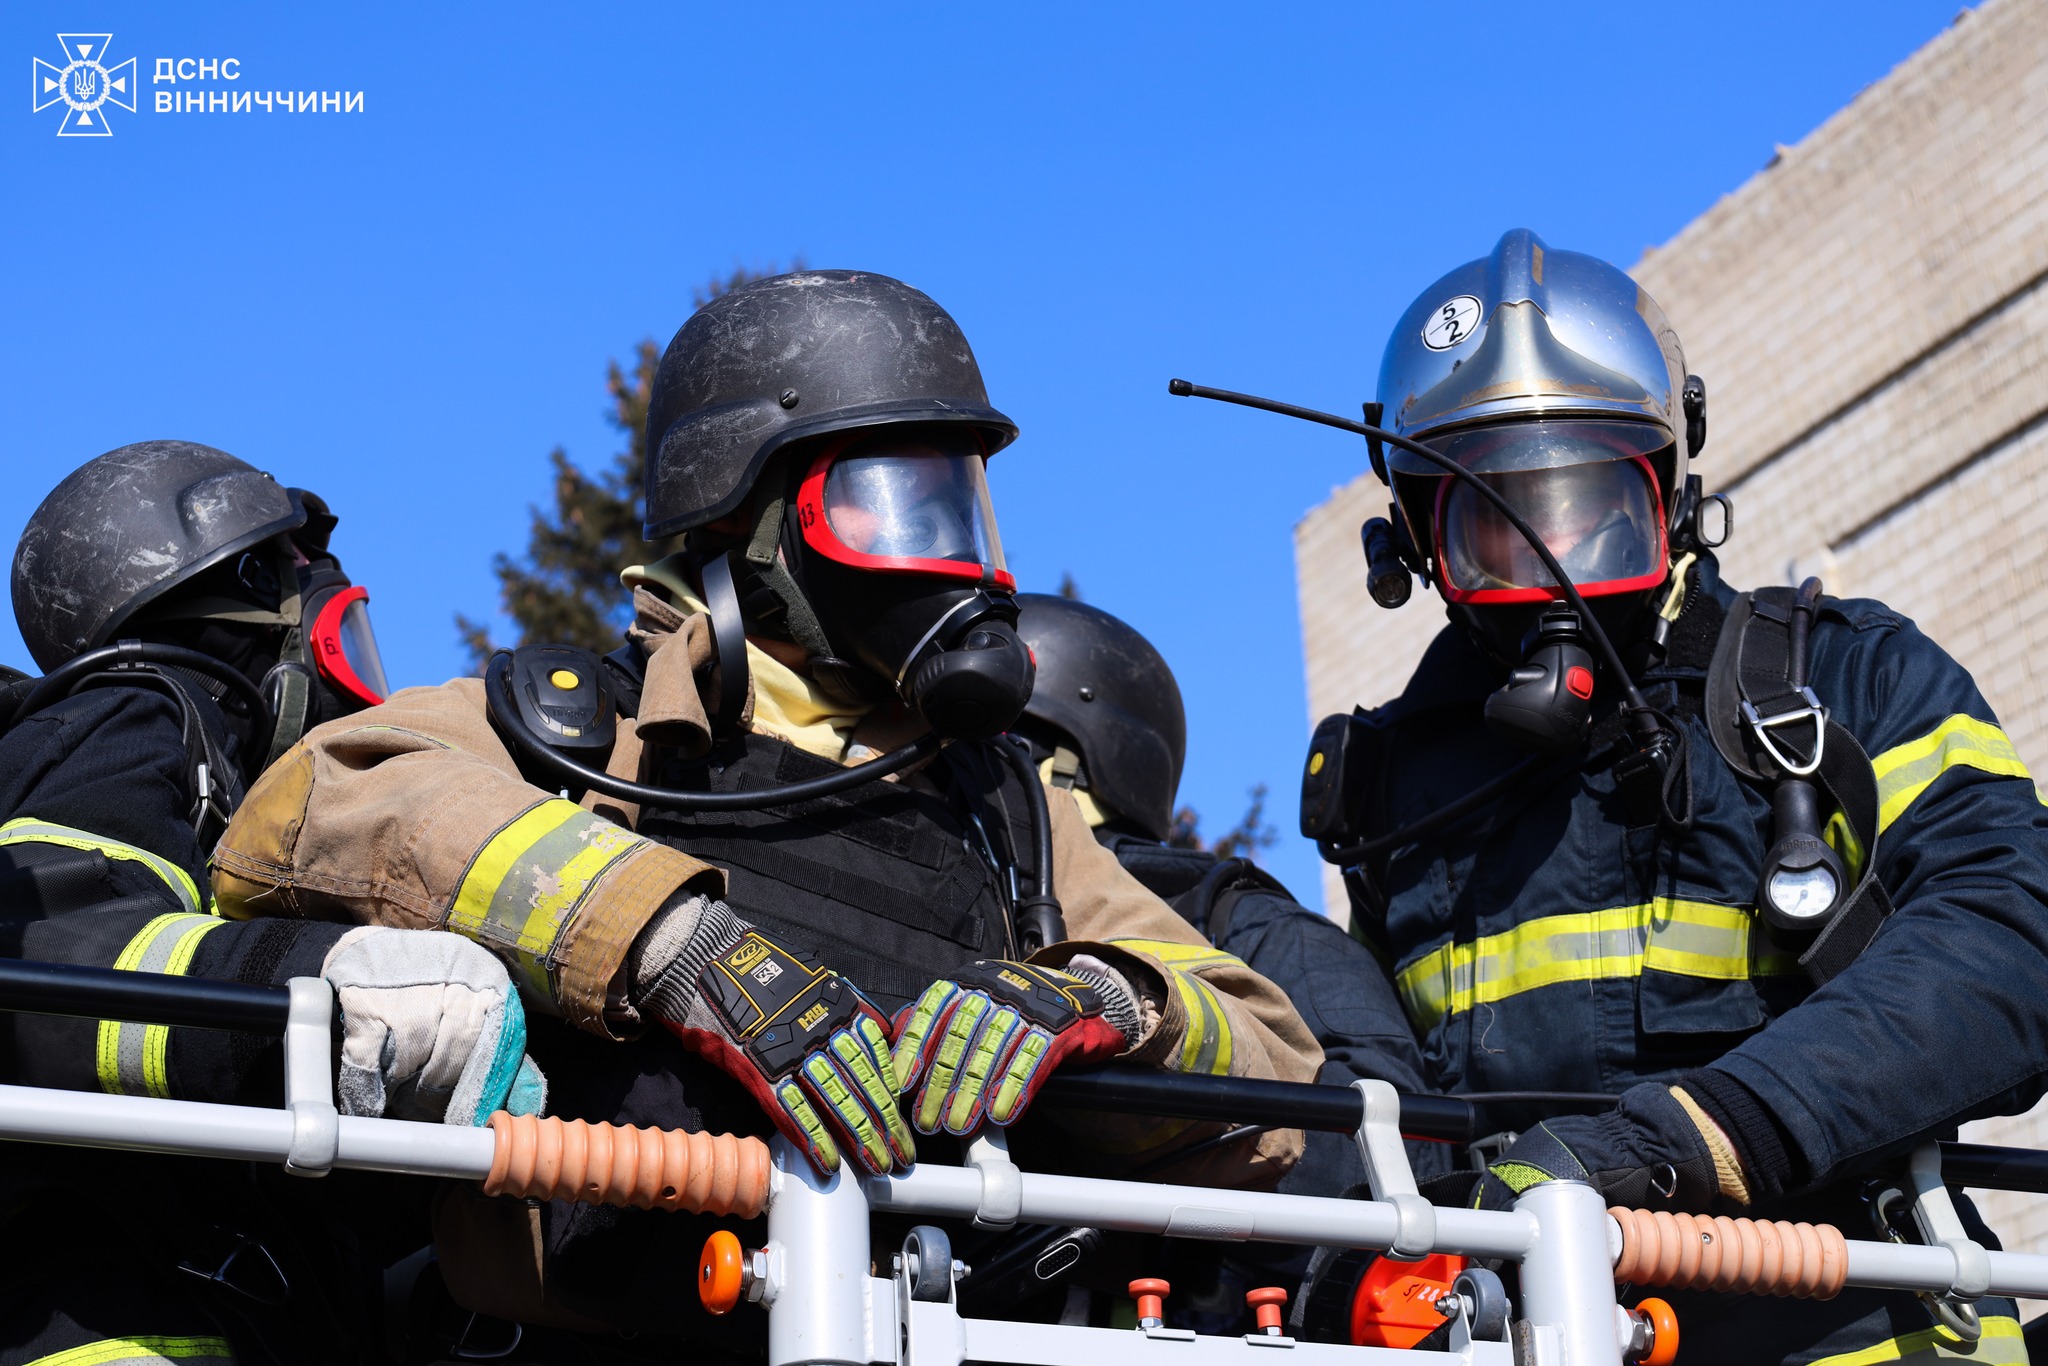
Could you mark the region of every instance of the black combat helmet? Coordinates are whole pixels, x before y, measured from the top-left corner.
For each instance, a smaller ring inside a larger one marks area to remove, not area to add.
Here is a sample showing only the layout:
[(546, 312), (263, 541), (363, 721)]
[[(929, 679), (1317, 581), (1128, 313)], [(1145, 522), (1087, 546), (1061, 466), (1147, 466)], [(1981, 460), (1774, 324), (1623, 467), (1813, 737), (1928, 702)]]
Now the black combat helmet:
[(1049, 726), (1077, 746), (1088, 792), (1155, 840), (1167, 840), (1172, 827), (1172, 810), (1186, 755), (1186, 723), (1181, 693), (1171, 668), (1149, 641), (1123, 621), (1095, 607), (1054, 595), (1020, 594), (1019, 634), (1036, 656), (1037, 680), (1018, 727), (1050, 748), (1054, 740), (1039, 733)]
[(33, 513), (19, 543), (12, 569), (12, 600), (19, 628), (33, 658), (45, 671), (110, 642), (123, 624), (150, 603), (236, 553), (307, 523), (308, 512), (273, 477), (218, 449), (185, 441), (148, 441), (128, 445), (94, 458), (63, 480)]
[(757, 280), (710, 301), (690, 317), (667, 347), (654, 380), (646, 429), (646, 539), (655, 541), (717, 520), (741, 506), (771, 455), (795, 440), (859, 427), (895, 423), (967, 423), (980, 431), (989, 454), (1014, 440), (1017, 425), (990, 405), (972, 349), (952, 317), (926, 294), (895, 279), (869, 272), (819, 269)]

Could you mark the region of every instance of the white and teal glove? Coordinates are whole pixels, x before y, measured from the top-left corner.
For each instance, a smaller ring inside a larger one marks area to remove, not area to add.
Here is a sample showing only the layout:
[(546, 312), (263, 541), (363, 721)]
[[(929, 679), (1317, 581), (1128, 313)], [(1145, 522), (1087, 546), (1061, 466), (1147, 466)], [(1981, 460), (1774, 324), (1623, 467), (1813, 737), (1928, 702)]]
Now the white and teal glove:
[(344, 1030), (337, 1090), (343, 1114), (483, 1125), (498, 1108), (517, 1114), (538, 1114), (546, 1102), (546, 1080), (525, 1052), (526, 1030), (522, 1005), (500, 960), (480, 946), (454, 933), (369, 926), (350, 931), (326, 954), (321, 973), (335, 988)]

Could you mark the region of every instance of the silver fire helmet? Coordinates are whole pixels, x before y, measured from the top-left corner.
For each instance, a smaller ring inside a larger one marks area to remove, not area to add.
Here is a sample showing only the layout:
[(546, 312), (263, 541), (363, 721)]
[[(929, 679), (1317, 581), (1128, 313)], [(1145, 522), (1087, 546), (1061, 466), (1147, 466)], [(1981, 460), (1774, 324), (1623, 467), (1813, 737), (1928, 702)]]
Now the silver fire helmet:
[[(1587, 596), (1652, 588), (1664, 576), (1669, 523), (1682, 490), (1687, 441), (1684, 358), (1677, 335), (1656, 302), (1626, 273), (1590, 255), (1550, 249), (1529, 229), (1506, 232), (1489, 257), (1466, 263), (1423, 291), (1401, 317), (1385, 350), (1378, 391), (1386, 428), (1425, 443), (1482, 476), (1543, 536)], [(1392, 447), (1385, 453), (1389, 481), (1417, 546), (1434, 566), (1451, 601), (1518, 601), (1552, 596), (1551, 578), (1482, 500), (1446, 486), (1443, 471), (1411, 453)], [(1590, 518), (1589, 498), (1613, 505), (1615, 516)], [(1616, 462), (1597, 473), (1586, 466)]]

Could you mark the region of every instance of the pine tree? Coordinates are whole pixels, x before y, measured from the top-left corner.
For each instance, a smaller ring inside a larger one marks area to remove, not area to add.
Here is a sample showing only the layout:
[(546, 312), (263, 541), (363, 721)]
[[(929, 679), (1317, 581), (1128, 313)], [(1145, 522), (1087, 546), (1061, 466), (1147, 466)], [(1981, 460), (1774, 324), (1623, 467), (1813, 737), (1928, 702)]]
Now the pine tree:
[[(551, 452), (553, 507), (532, 509), (527, 548), (518, 560), (502, 552), (494, 557), (493, 572), (499, 583), (501, 609), (519, 628), (518, 642), (566, 643), (605, 652), (617, 647), (631, 615), (630, 597), (619, 587), (618, 574), (628, 566), (657, 560), (679, 547), (680, 537), (649, 544), (640, 537), (644, 521), (645, 421), (660, 350), (651, 338), (638, 343), (629, 369), (615, 360), (608, 363), (606, 385), (611, 402), (610, 423), (626, 436), (626, 444), (606, 468), (591, 476), (570, 461), (562, 447)], [(497, 647), (486, 624), (457, 614), (456, 625), (461, 641), (479, 672)], [(736, 267), (728, 276), (714, 278), (695, 293), (693, 308), (774, 271)]]
[[(1258, 851), (1272, 847), (1278, 840), (1278, 831), (1264, 820), (1264, 806), (1268, 791), (1267, 784), (1259, 783), (1249, 790), (1249, 807), (1238, 823), (1209, 845), (1209, 851), (1221, 859), (1240, 857), (1256, 860)], [(1195, 814), (1190, 810), (1185, 813), (1192, 819)]]

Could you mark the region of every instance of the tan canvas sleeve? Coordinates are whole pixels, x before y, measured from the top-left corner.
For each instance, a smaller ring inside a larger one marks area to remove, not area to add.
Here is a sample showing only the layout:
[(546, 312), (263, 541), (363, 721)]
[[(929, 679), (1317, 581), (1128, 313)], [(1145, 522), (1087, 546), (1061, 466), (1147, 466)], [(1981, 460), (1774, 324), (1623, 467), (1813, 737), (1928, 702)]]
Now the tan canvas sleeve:
[[(1312, 1082), (1324, 1059), (1321, 1048), (1284, 993), (1242, 961), (1213, 947), (1174, 911), (1123, 869), (1111, 852), (1099, 845), (1069, 793), (1048, 788), (1054, 843), (1055, 890), (1062, 903), (1070, 939), (1040, 957), (1060, 962), (1080, 951), (1096, 955), (1127, 973), (1148, 997), (1146, 1036), (1125, 1056), (1126, 1060), (1183, 1072)], [(1190, 1125), (1154, 1121), (1117, 1127), (1121, 1134), (1100, 1137), (1130, 1152), (1168, 1150), (1189, 1138)], [(1236, 1174), (1233, 1183), (1277, 1177), (1300, 1153), (1299, 1131), (1278, 1131), (1261, 1140), (1250, 1171)]]
[(406, 689), (369, 711), (319, 726), (268, 770), (251, 791), (214, 854), (214, 890), (222, 914), (236, 918), (282, 915), (456, 931), (503, 956), (531, 1002), (593, 1032), (614, 1036), (637, 1023), (616, 987), (630, 943), (658, 907), (685, 884), (722, 895), (722, 873), (524, 781), (487, 720), (481, 680), (461, 679), (439, 687)]

